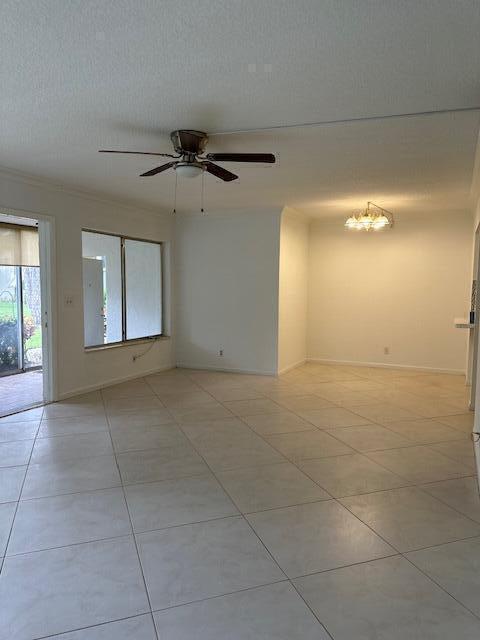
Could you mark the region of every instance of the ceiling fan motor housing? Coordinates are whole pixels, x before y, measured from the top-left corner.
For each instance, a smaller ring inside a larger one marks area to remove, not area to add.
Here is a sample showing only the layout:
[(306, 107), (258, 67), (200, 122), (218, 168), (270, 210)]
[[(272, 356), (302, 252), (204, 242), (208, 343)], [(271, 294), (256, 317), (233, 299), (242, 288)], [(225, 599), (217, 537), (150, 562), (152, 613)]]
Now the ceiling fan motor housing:
[(170, 133), (171, 140), (175, 150), (179, 154), (189, 156), (189, 160), (195, 160), (195, 156), (201, 155), (203, 153), (209, 138), (205, 132), (193, 130), (176, 130)]

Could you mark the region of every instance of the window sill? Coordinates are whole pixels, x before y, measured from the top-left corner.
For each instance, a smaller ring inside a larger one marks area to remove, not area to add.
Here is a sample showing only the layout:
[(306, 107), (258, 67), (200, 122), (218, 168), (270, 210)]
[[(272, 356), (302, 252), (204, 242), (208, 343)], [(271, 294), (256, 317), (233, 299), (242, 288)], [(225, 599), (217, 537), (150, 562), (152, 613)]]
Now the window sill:
[(155, 342), (170, 340), (172, 336), (163, 335), (149, 338), (141, 338), (120, 342), (95, 346), (88, 347), (84, 347), (84, 352), (87, 353), (108, 350), (118, 348), (133, 346)]

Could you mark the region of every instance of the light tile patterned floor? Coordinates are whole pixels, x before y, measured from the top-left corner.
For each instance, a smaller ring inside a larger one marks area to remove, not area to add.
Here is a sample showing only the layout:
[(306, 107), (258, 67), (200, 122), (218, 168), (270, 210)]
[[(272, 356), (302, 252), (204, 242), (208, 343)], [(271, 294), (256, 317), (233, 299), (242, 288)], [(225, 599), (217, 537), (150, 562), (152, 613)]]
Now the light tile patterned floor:
[(473, 416), (467, 409), (467, 391), (462, 377), (395, 370), (309, 364), (276, 378), (175, 369), (0, 420), (0, 640), (226, 640), (443, 640), (480, 638), (480, 512), (471, 439)]

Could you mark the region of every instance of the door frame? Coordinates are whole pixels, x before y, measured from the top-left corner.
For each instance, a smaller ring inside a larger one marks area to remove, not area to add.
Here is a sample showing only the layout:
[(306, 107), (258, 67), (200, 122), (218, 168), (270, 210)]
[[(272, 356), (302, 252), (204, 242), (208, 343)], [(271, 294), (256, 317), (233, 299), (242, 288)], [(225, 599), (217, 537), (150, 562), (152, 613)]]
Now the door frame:
[[(479, 311), (475, 308), (474, 327), (469, 332), (467, 362), (467, 366), (466, 383), (471, 385), (469, 406), (470, 410), (475, 410), (476, 402), (476, 387), (478, 378), (477, 373), (479, 345), (478, 343)], [(478, 290), (480, 283), (480, 223), (476, 228), (474, 234), (473, 264), (472, 273), (473, 278), (477, 283), (477, 290), (476, 295), (480, 295), (480, 290)]]
[[(477, 471), (477, 479), (480, 475), (480, 411), (475, 411), (476, 407), (480, 407), (480, 376), (479, 339), (480, 338), (479, 305), (476, 305), (474, 327), (472, 331), (473, 335), (472, 374), (472, 381), (470, 405), (470, 410), (474, 411), (474, 421), (472, 433)], [(474, 240), (473, 275), (477, 282), (477, 288), (480, 283), (480, 222), (475, 229)]]
[(4, 207), (0, 207), (0, 213), (9, 216), (32, 219), (38, 222), (41, 301), (42, 323), (42, 356), (43, 394), (44, 404), (56, 400), (58, 396), (57, 377), (57, 340), (55, 328), (56, 324), (56, 270), (55, 217), (35, 212)]

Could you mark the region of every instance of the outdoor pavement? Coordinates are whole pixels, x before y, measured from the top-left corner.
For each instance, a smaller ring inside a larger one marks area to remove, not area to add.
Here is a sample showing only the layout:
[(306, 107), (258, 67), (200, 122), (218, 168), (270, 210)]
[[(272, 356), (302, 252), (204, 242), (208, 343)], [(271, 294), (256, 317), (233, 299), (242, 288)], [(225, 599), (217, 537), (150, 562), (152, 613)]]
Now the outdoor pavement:
[(41, 370), (36, 370), (30, 372), (0, 377), (0, 416), (4, 416), (19, 410), (30, 407), (43, 401), (43, 379)]

